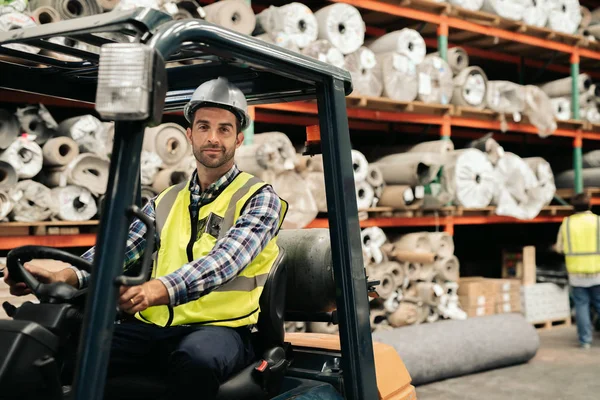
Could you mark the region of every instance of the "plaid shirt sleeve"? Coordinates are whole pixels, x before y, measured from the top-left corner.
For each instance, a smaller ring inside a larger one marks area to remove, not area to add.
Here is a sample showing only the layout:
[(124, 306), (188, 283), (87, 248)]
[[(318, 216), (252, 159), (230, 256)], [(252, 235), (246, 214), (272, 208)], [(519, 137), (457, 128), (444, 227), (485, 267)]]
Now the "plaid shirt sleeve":
[(266, 246), (278, 231), (281, 208), (281, 201), (270, 185), (266, 185), (248, 202), (235, 224), (222, 239), (218, 240), (210, 253), (205, 256), (184, 265), (179, 269), (168, 275), (158, 278), (167, 288), (171, 305), (176, 306), (195, 300), (235, 278)]
[[(146, 245), (146, 241), (144, 236), (146, 232), (146, 226), (138, 219), (136, 217), (130, 226), (126, 247), (124, 266), (124, 271), (130, 265), (139, 259), (145, 250)], [(80, 288), (88, 287), (90, 274), (86, 271), (82, 271), (72, 266), (70, 267), (76, 272)], [(142, 211), (151, 218), (155, 218), (154, 197), (143, 207)], [(89, 262), (93, 262), (95, 253), (95, 246), (85, 252), (81, 257)]]

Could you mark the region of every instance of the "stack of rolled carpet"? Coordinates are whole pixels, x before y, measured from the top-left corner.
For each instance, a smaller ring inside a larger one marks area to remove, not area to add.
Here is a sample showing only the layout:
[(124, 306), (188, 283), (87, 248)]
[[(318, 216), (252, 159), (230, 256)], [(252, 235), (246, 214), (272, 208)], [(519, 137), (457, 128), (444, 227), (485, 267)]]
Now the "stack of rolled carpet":
[[(591, 187), (594, 188), (600, 187), (600, 150), (594, 150), (583, 154), (582, 164), (583, 168), (581, 173), (583, 181), (583, 186), (587, 188)], [(573, 169), (569, 169), (556, 174), (556, 187), (563, 189), (574, 189), (575, 173)]]
[[(567, 120), (572, 118), (572, 77), (565, 78), (553, 81), (540, 85), (540, 89), (546, 93), (551, 99), (554, 114), (557, 120)], [(600, 123), (600, 112), (597, 105), (600, 101), (600, 88), (592, 80), (588, 74), (583, 73), (579, 75), (577, 80), (580, 115), (580, 119), (594, 123)]]

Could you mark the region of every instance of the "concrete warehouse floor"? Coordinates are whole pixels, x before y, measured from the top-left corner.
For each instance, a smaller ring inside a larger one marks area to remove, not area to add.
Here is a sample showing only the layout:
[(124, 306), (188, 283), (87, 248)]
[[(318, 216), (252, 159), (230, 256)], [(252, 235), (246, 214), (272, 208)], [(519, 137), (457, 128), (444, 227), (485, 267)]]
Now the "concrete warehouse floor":
[(438, 382), (416, 388), (418, 400), (557, 400), (565, 399), (572, 400), (600, 399), (600, 333), (595, 333), (592, 349), (584, 350), (577, 348), (576, 326), (570, 327), (560, 327), (540, 332), (541, 345), (535, 357), (527, 364), (504, 368)]

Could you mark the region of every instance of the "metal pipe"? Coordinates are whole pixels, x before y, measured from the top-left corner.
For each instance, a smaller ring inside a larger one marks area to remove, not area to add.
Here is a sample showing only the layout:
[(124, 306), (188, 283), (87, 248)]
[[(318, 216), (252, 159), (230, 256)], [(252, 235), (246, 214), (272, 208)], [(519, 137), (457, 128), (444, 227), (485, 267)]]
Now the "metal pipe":
[[(115, 278), (122, 274), (129, 223), (125, 210), (134, 202), (134, 192), (140, 171), (140, 160), (144, 131), (144, 122), (126, 122), (115, 123), (115, 137), (105, 203), (101, 218), (93, 271), (85, 311), (73, 390), (73, 400), (102, 400), (103, 396), (117, 306), (117, 298), (119, 289), (115, 283)], [(111, 227), (110, 232), (106, 227)]]
[(324, 170), (329, 220), (337, 309), (340, 320), (340, 340), (342, 352), (342, 366), (344, 373), (344, 390), (347, 400), (377, 399), (378, 393), (374, 363), (373, 345), (371, 335), (360, 333), (370, 332), (369, 302), (361, 249), (362, 249), (351, 154), (351, 146), (348, 127), (344, 86), (342, 81), (332, 77), (319, 85), (317, 95), (323, 154)]
[(580, 136), (578, 136), (574, 139), (573, 160), (573, 164), (575, 181), (574, 184), (575, 193), (582, 193), (583, 191), (584, 184), (582, 172), (583, 159), (582, 152), (582, 140)]
[(447, 62), (448, 40), (448, 26), (446, 22), (442, 22), (437, 28), (438, 40), (438, 51), (440, 58)]
[(579, 63), (580, 61), (578, 52), (574, 52), (571, 56), (571, 81), (572, 109), (572, 116), (574, 120), (579, 120), (580, 116), (579, 111), (580, 111), (579, 98), (579, 87), (578, 83), (579, 71)]

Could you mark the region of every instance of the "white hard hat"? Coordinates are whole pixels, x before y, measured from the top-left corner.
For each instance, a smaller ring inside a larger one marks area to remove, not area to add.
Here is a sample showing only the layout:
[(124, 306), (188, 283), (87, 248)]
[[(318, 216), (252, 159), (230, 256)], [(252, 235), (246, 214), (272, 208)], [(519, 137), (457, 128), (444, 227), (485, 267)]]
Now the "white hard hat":
[(199, 86), (194, 92), (190, 100), (184, 108), (184, 113), (185, 117), (190, 124), (193, 122), (195, 111), (200, 107), (216, 107), (223, 108), (232, 112), (239, 119), (241, 130), (245, 130), (250, 124), (251, 120), (247, 110), (247, 102), (245, 96), (242, 91), (223, 77), (208, 81)]

